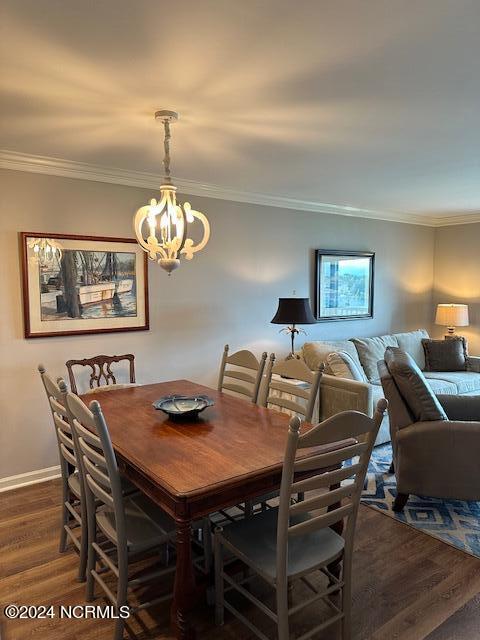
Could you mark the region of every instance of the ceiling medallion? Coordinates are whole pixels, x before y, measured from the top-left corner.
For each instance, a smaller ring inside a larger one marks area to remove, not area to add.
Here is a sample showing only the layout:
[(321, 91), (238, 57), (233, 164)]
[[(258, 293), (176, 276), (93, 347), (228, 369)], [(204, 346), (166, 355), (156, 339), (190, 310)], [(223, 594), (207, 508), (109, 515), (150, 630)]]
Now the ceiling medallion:
[[(155, 119), (161, 121), (164, 126), (164, 160), (165, 176), (161, 186), (159, 199), (152, 198), (149, 204), (138, 209), (134, 219), (134, 228), (137, 240), (151, 260), (155, 260), (170, 276), (172, 271), (180, 266), (180, 257), (191, 260), (194, 254), (203, 249), (209, 240), (210, 232), (210, 226), (208, 220), (204, 214), (193, 209), (188, 201), (179, 206), (176, 200), (176, 188), (171, 181), (170, 160), (170, 124), (178, 120), (178, 114), (172, 111), (162, 110), (155, 113)], [(189, 237), (191, 228), (195, 221), (200, 222), (203, 227), (203, 237), (197, 244)]]

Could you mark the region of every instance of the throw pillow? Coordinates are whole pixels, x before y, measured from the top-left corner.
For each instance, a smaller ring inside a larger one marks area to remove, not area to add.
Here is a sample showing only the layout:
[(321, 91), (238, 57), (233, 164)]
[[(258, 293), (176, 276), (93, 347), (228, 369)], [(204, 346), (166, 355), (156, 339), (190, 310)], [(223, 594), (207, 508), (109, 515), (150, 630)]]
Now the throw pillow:
[(327, 358), (327, 364), (329, 369), (334, 376), (358, 381), (367, 382), (367, 379), (363, 371), (350, 355), (350, 354), (344, 351), (339, 351), (330, 353)]
[(424, 348), (422, 344), (422, 339), (429, 339), (429, 335), (425, 328), (405, 333), (398, 333), (394, 335), (398, 342), (398, 346), (404, 351), (411, 355), (421, 370), (425, 370), (425, 355)]
[(378, 381), (377, 361), (383, 360), (386, 347), (391, 346), (399, 347), (396, 337), (390, 335), (368, 338), (351, 338), (357, 350), (359, 359), (367, 377), (370, 382)]
[(423, 339), (422, 342), (425, 353), (425, 363), (426, 361), (425, 371), (443, 372), (450, 371), (465, 371), (467, 368), (467, 348), (465, 338), (461, 337), (456, 337), (445, 340), (439, 340)]
[(444, 409), (431, 389), (425, 377), (411, 356), (399, 348), (392, 347), (388, 347), (385, 352), (384, 359), (390, 373), (400, 393), (414, 418), (418, 422), (425, 421), (446, 420), (448, 419)]

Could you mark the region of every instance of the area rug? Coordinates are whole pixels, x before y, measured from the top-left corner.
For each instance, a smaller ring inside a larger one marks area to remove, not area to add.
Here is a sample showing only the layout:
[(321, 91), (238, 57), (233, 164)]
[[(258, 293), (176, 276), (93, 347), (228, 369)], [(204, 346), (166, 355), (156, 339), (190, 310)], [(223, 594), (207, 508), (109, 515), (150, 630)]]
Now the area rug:
[(395, 513), (391, 508), (396, 495), (396, 484), (395, 475), (387, 473), (393, 456), (390, 443), (374, 448), (369, 466), (368, 472), (362, 497), (362, 502), (368, 506), (377, 509), (385, 514), (456, 547), (472, 555), (480, 558), (480, 502), (453, 500), (447, 500), (411, 495), (402, 513)]

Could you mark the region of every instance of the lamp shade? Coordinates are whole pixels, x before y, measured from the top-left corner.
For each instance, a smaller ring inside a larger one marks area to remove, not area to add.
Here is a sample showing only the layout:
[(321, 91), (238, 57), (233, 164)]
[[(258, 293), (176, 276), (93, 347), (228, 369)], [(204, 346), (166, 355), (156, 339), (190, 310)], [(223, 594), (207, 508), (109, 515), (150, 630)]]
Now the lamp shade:
[(451, 327), (469, 326), (468, 305), (464, 304), (438, 304), (436, 312), (435, 324)]
[(308, 298), (279, 298), (278, 308), (275, 315), (271, 321), (271, 323), (278, 324), (314, 324), (316, 321), (311, 310)]

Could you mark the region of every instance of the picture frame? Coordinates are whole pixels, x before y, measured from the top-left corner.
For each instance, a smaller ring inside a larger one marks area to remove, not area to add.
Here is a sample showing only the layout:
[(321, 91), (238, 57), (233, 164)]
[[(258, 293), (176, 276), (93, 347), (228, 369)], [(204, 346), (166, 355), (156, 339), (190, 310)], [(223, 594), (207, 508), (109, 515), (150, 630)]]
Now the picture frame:
[[(148, 276), (148, 256), (134, 239), (96, 236), (29, 232), (19, 232), (22, 274), (24, 338), (32, 338), (149, 330)], [(41, 253), (39, 246), (46, 243), (59, 248), (56, 252)], [(46, 255), (48, 259), (42, 259), (41, 255)]]
[(375, 253), (362, 251), (349, 251), (316, 249), (315, 254), (315, 315), (318, 322), (354, 320), (373, 318), (374, 312), (374, 295)]

